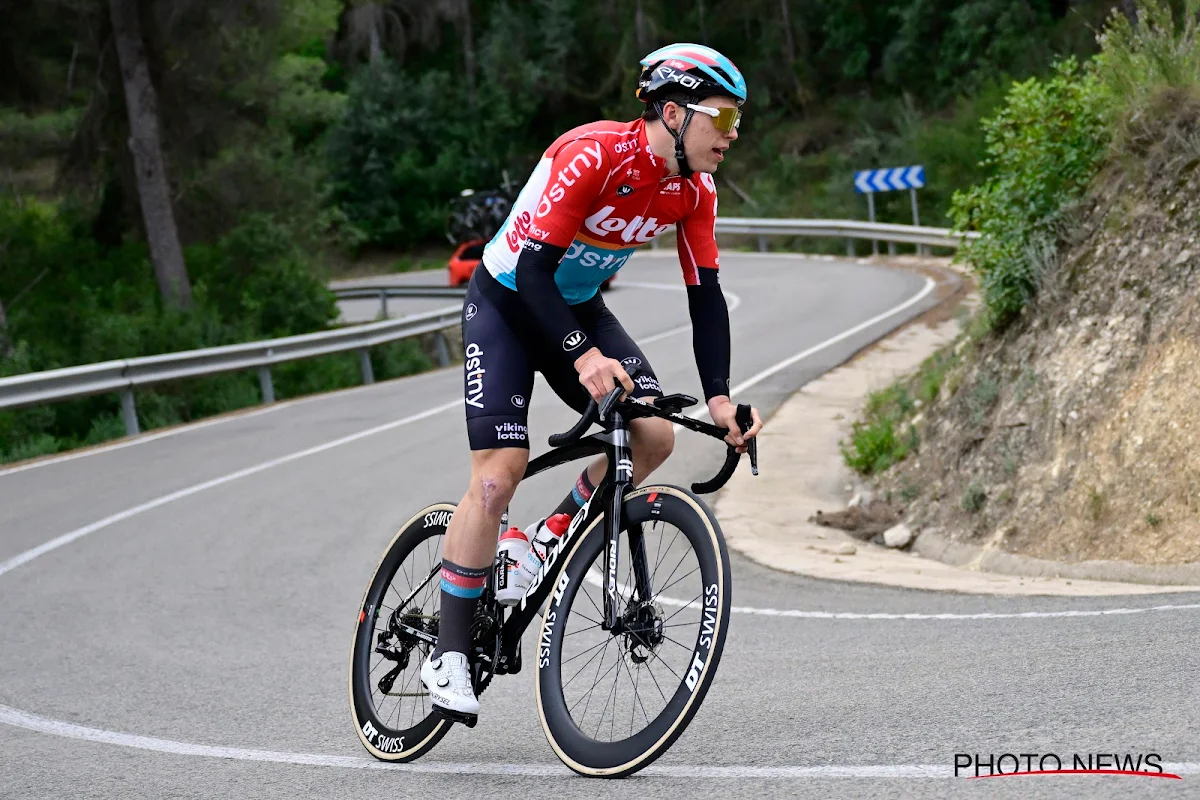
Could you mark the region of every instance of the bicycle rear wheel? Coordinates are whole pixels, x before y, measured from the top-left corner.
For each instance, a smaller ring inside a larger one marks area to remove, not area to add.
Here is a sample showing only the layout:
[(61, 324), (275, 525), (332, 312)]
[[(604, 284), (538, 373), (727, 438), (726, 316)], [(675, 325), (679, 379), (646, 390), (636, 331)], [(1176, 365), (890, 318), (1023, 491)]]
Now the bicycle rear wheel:
[(351, 655), (349, 683), (351, 708), (358, 736), (368, 751), (378, 759), (399, 762), (413, 761), (434, 747), (453, 725), (435, 713), (419, 676), (420, 666), (437, 641), (440, 608), (440, 578), (442, 538), (456, 506), (451, 503), (438, 503), (421, 510), (404, 524), (388, 546), (368, 586), (358, 615)]
[[(580, 774), (599, 777), (623, 777), (644, 768), (665, 752), (687, 727), (698, 710), (716, 672), (728, 627), (731, 585), (727, 549), (714, 515), (694, 494), (675, 486), (647, 486), (627, 494), (623, 507), (621, 562), (618, 580), (620, 624), (616, 631), (601, 631), (603, 600), (602, 577), (606, 568), (602, 515), (595, 520), (570, 554), (545, 612), (538, 651), (537, 700), (543, 728), (554, 751), (567, 766)], [(641, 542), (649, 595), (638, 588), (638, 538)]]

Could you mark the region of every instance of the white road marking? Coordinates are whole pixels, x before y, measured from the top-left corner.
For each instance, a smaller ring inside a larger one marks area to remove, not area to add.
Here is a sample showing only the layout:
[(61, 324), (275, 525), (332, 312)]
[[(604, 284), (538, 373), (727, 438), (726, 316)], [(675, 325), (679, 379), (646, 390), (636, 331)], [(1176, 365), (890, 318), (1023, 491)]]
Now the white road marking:
[[(971, 620), (1069, 618), (1125, 615), (1152, 612), (1200, 610), (1200, 604), (1166, 604), (1151, 607), (1086, 610), (1007, 612), (957, 613), (872, 613), (819, 611), (731, 606), (731, 613), (763, 616), (805, 619), (838, 620)], [(698, 601), (686, 601), (671, 597), (661, 596), (654, 599), (657, 604), (678, 608), (702, 608)], [(589, 569), (585, 576), (585, 582), (594, 587), (603, 588), (603, 577), (596, 569)], [(628, 585), (619, 584), (618, 593), (625, 598), (629, 595)]]
[(141, 435), (135, 438), (121, 440), (114, 443), (75, 451), (7, 468), (0, 468), (0, 477), (41, 467), (146, 443), (164, 438), (221, 424), (235, 420), (240, 420), (280, 410), (296, 404), (300, 400), (290, 400), (277, 403), (244, 413), (230, 412), (226, 415), (176, 427), (163, 431)]
[[(283, 752), (196, 744), (92, 728), (42, 717), (0, 704), (0, 723), (45, 734), (174, 755), (196, 756), (245, 761), (354, 769), (387, 770), (419, 774), (458, 774), (533, 777), (569, 777), (573, 774), (565, 766), (553, 764), (472, 763), (423, 761), (406, 764), (391, 764), (363, 757)], [(658, 765), (640, 771), (639, 776), (679, 779), (731, 779), (873, 778), (938, 779), (953, 778), (953, 770), (951, 765), (831, 765), (758, 767), (754, 766)], [(1164, 771), (1181, 774), (1200, 774), (1200, 763), (1163, 763)]]
[(405, 425), (463, 405), (463, 399), (456, 400), (419, 413), (284, 456), (280, 457), (176, 491), (114, 514), (58, 537), (0, 563), (0, 576), (36, 558), (97, 531), (150, 510), (248, 476)]

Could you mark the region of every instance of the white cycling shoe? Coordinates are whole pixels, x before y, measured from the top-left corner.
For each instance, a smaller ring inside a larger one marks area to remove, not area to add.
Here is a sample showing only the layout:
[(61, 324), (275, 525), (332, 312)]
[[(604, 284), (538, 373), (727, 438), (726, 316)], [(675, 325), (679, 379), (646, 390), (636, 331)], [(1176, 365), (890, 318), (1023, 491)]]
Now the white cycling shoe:
[(434, 709), (446, 718), (474, 727), (480, 707), (479, 702), (474, 693), (467, 656), (459, 652), (447, 651), (438, 658), (429, 657), (422, 665), (420, 675), (423, 684), (429, 693)]

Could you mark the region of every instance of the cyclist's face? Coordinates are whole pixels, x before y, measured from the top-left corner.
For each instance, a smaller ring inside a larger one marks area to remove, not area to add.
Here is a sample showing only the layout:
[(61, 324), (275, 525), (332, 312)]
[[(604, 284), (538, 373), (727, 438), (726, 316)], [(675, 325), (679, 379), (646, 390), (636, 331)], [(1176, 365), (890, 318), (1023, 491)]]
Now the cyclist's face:
[[(725, 152), (732, 142), (738, 138), (738, 132), (736, 128), (726, 134), (714, 126), (715, 119), (708, 114), (697, 111), (693, 115), (692, 120), (684, 136), (684, 143), (689, 165), (696, 171), (714, 173), (724, 158)], [(729, 97), (718, 96), (703, 99), (699, 104), (711, 108), (737, 108), (736, 102)]]

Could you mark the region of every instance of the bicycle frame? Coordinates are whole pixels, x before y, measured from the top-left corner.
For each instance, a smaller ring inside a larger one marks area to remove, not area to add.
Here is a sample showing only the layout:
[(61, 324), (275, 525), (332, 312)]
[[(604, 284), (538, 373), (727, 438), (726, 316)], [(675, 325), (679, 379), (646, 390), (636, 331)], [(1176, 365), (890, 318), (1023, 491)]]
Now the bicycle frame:
[[(619, 544), (622, 507), (625, 495), (632, 485), (633, 469), (627, 421), (617, 412), (613, 412), (612, 431), (596, 433), (542, 455), (530, 462), (524, 477), (530, 477), (551, 468), (588, 456), (606, 453), (608, 460), (606, 475), (589, 500), (578, 512), (547, 558), (524, 596), (500, 626), (500, 649), (497, 673), (515, 663), (517, 649), (524, 632), (535, 619), (551, 594), (560, 592), (566, 587), (559, 582), (566, 555), (579, 543), (578, 532), (587, 529), (602, 509), (607, 509), (604, 526), (607, 556), (604, 577), (604, 619), (601, 626), (603, 630), (611, 630), (618, 626), (620, 616), (618, 584)], [(638, 595), (648, 598), (650, 589), (640, 525), (630, 536)]]

